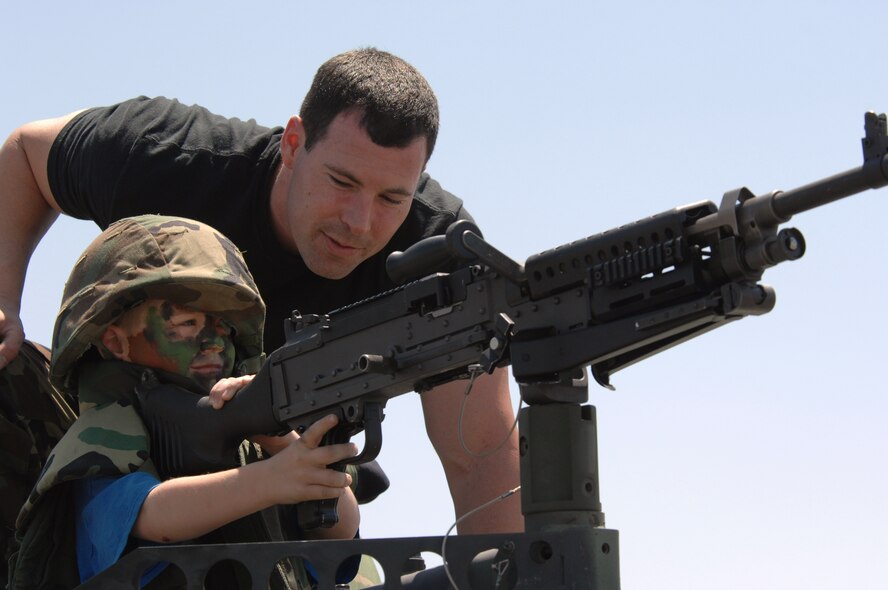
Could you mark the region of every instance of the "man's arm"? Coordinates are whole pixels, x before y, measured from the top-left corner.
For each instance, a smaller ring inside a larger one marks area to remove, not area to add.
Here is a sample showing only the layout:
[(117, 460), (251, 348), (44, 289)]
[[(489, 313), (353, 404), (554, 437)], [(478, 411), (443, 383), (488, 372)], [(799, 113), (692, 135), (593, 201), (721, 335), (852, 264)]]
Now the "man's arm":
[(77, 112), (62, 117), (29, 123), (15, 130), (0, 149), (0, 214), (0, 370), (16, 356), (24, 338), (24, 333), (20, 318), (21, 299), (28, 262), (35, 248), (57, 217), (60, 209), (49, 187), (47, 175), (47, 160), (53, 141), (64, 126)]
[[(440, 386), (421, 396), (428, 435), (440, 458), (447, 478), (456, 513), (458, 517), (520, 484), (517, 430), (513, 432), (500, 450), (487, 456), (477, 457), (466, 452), (459, 441), (458, 435), (460, 406), (466, 389), (467, 381), (456, 381)], [(475, 454), (482, 454), (492, 449), (504, 440), (514, 421), (506, 369), (499, 369), (491, 375), (484, 375), (476, 379), (466, 404), (462, 426), (463, 437), (466, 447)], [(523, 523), (518, 496), (513, 496), (472, 515), (458, 525), (458, 533), (465, 534), (523, 531)]]

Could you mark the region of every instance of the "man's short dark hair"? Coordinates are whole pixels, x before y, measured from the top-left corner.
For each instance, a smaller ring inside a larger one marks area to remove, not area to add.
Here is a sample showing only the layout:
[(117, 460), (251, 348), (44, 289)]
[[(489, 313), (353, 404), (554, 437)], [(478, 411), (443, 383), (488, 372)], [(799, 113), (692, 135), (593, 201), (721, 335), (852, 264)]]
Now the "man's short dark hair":
[(306, 134), (305, 147), (308, 151), (318, 141), (323, 138), (330, 124), (336, 116), (345, 111), (355, 109), (363, 112), (361, 123), (373, 142), (384, 147), (405, 147), (418, 137), (425, 136), (427, 144), (426, 160), (431, 156), (436, 140), (439, 121), (437, 100), (428, 82), (413, 66), (394, 55), (374, 48), (363, 48), (337, 55), (321, 65), (303, 102), (300, 112)]

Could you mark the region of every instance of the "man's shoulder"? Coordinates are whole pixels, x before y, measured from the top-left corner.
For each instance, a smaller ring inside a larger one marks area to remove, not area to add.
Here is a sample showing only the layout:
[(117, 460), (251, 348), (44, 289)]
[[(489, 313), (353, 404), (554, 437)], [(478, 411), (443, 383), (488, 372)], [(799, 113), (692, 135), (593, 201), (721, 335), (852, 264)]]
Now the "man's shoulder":
[[(47, 161), (47, 174), (51, 190), (63, 211), (75, 217), (94, 220), (103, 228), (123, 217), (146, 213), (161, 213), (198, 219), (217, 227), (243, 248), (241, 227), (254, 227), (265, 220), (252, 221), (263, 206), (279, 159), (280, 127), (268, 128), (251, 119), (245, 121), (216, 115), (204, 107), (184, 104), (176, 99), (142, 96), (108, 106), (89, 109), (70, 121), (54, 142)], [(227, 207), (217, 207), (224, 200)]]
[(281, 128), (260, 125), (253, 119), (244, 120), (217, 114), (198, 104), (187, 104), (175, 98), (139, 96), (115, 104), (87, 109), (72, 119), (60, 135), (57, 141), (64, 141), (71, 133), (78, 134), (87, 131), (100, 137), (117, 137), (119, 141), (133, 141), (139, 138), (175, 143), (183, 148), (226, 148), (237, 149), (242, 144), (263, 144), (271, 137), (281, 132)]
[(432, 213), (457, 214), (463, 209), (463, 200), (443, 188), (440, 183), (433, 178), (427, 173), (423, 173), (418, 184), (414, 198), (421, 208), (425, 209)]
[(455, 221), (465, 219), (473, 221), (472, 217), (465, 208), (463, 200), (445, 189), (432, 177), (424, 173), (419, 182), (409, 216), (396, 237), (401, 241), (406, 240), (410, 243), (430, 236), (442, 234)]

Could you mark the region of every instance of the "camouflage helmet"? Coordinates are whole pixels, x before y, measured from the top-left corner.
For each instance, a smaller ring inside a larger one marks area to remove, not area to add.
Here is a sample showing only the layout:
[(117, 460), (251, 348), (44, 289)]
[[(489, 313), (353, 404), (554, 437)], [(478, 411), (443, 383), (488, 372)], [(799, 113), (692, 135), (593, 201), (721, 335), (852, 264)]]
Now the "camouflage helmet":
[(145, 215), (120, 220), (112, 224), (92, 242), (78, 260), (65, 286), (61, 308), (54, 328), (50, 381), (61, 389), (71, 391), (77, 388), (77, 363), (90, 348), (101, 341), (103, 333), (128, 310), (149, 299), (161, 299), (220, 317), (232, 326), (236, 369), (254, 372), (261, 361), (265, 307), (258, 290), (239, 251), (233, 243), (212, 227), (189, 219), (151, 215)]

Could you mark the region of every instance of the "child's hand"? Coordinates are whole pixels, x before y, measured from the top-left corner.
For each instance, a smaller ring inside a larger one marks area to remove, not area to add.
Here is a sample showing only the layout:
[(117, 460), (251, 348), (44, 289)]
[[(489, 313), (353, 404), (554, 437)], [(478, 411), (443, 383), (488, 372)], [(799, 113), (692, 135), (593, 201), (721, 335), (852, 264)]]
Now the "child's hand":
[(142, 506), (131, 533), (138, 538), (165, 543), (194, 539), (235, 520), (276, 504), (292, 504), (310, 500), (338, 498), (337, 510), (341, 521), (332, 527), (310, 532), (310, 536), (332, 538), (353, 538), (359, 526), (360, 516), (357, 502), (349, 488), (351, 477), (345, 473), (327, 468), (329, 464), (355, 456), (358, 451), (354, 443), (318, 446), (327, 432), (337, 424), (337, 417), (330, 415), (315, 423), (300, 437), (294, 433), (270, 439), (283, 443), (281, 447), (270, 459), (250, 463), (237, 468), (191, 476), (170, 478), (151, 489)]
[(297, 503), (302, 501), (335, 498), (345, 495), (351, 482), (351, 476), (346, 473), (327, 468), (327, 466), (338, 461), (356, 456), (358, 452), (357, 446), (353, 443), (319, 446), (325, 434), (338, 423), (338, 418), (330, 414), (309, 427), (300, 438), (295, 432), (281, 437), (271, 437), (287, 439), (288, 444), (276, 452), (270, 459), (257, 463), (267, 465), (267, 479), (262, 486), (275, 496), (274, 503), (279, 504)]
[(253, 379), (255, 375), (247, 375), (239, 377), (230, 377), (221, 379), (212, 386), (209, 395), (211, 406), (215, 409), (221, 409), (227, 401), (231, 400), (237, 392), (247, 386)]
[(280, 436), (262, 435), (254, 435), (249, 437), (250, 441), (261, 446), (264, 451), (273, 456), (300, 438), (294, 430), (288, 433)]

